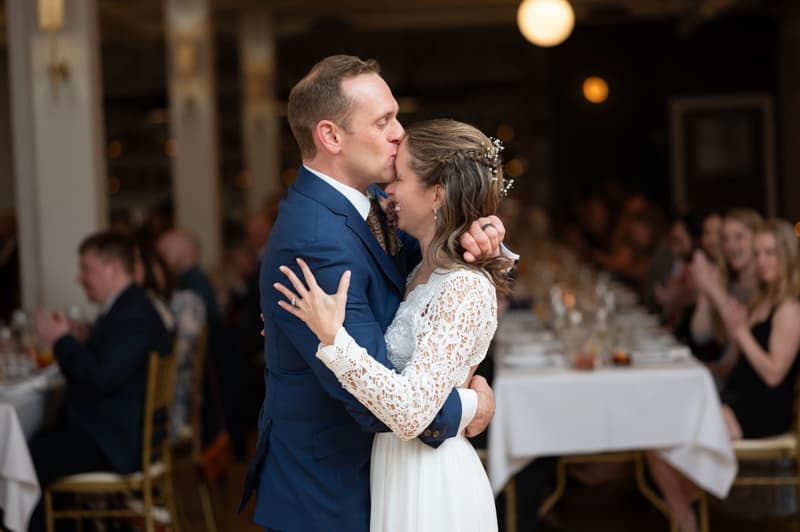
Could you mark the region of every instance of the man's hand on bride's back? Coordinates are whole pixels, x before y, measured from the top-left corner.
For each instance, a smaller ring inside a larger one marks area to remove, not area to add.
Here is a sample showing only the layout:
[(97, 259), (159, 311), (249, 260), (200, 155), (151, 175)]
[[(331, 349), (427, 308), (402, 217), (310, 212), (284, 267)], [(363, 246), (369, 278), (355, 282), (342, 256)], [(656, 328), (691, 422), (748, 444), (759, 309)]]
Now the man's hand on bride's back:
[(478, 397), (478, 403), (476, 413), (472, 420), (465, 430), (466, 436), (473, 437), (481, 433), (486, 429), (494, 414), (495, 410), (495, 405), (493, 391), (484, 377), (475, 374), (470, 381), (469, 388), (475, 391)]
[(280, 270), (289, 280), (294, 288), (294, 292), (280, 283), (274, 283), (274, 288), (284, 295), (287, 300), (278, 302), (279, 306), (305, 323), (318, 338), (322, 344), (329, 345), (333, 344), (337, 333), (344, 323), (347, 294), (351, 274), (349, 270), (344, 272), (340, 279), (339, 285), (336, 293), (327, 295), (317, 284), (315, 277), (306, 263), (298, 257), (297, 262), (305, 278), (305, 284), (299, 279), (291, 269), (286, 266), (280, 266)]
[(460, 236), (459, 241), (464, 250), (464, 260), (467, 262), (473, 262), (480, 257), (492, 257), (500, 255), (500, 245), (503, 241), (505, 236), (505, 228), (502, 222), (497, 216), (492, 215), (487, 217), (482, 217), (473, 222), (469, 230)]

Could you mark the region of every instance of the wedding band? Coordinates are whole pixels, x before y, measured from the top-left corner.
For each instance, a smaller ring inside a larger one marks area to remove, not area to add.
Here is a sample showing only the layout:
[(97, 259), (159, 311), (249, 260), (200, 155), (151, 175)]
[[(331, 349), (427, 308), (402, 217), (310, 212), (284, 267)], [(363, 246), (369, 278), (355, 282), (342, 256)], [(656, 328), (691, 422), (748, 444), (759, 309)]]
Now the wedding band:
[(487, 223), (483, 225), (482, 224), (481, 228), (484, 232), (486, 229), (486, 228), (490, 227), (494, 228), (493, 224), (491, 223)]
[(297, 299), (296, 295), (295, 297), (294, 295), (291, 300), (291, 305), (292, 307), (296, 307)]

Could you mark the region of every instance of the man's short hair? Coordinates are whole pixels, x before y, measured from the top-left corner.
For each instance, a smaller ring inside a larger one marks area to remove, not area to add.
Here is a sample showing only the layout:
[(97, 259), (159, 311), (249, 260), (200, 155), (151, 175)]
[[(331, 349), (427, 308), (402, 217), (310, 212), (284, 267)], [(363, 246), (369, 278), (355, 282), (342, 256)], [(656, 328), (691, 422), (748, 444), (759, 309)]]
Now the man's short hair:
[(313, 158), (316, 154), (316, 147), (314, 143), (314, 129), (321, 120), (330, 120), (346, 130), (349, 128), (349, 116), (353, 102), (342, 92), (342, 81), (363, 74), (380, 74), (380, 65), (375, 59), (363, 60), (355, 56), (343, 55), (334, 55), (326, 58), (315, 65), (291, 90), (288, 102), (288, 119), (303, 158)]
[(112, 259), (119, 260), (123, 267), (125, 272), (132, 275), (134, 270), (134, 252), (135, 246), (133, 240), (126, 236), (113, 231), (102, 231), (93, 234), (84, 239), (80, 245), (79, 250), (80, 255), (90, 252), (94, 253), (106, 260)]

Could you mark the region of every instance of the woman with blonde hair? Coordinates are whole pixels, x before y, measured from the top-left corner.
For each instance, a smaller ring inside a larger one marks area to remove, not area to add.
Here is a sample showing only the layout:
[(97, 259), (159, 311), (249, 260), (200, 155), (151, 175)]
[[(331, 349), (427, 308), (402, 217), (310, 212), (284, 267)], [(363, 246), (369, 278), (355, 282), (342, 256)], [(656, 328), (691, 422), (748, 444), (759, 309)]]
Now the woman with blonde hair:
[(733, 363), (732, 350), (726, 348), (729, 344), (721, 318), (721, 312), (730, 295), (744, 305), (750, 304), (754, 296), (757, 282), (753, 249), (754, 233), (763, 222), (762, 217), (751, 208), (736, 208), (726, 212), (722, 226), (721, 258), (716, 264), (713, 257), (708, 257), (702, 249), (695, 251), (691, 265), (691, 271), (695, 284), (699, 290), (697, 301), (690, 323), (690, 343), (694, 352), (701, 353), (703, 359), (723, 359), (721, 364), (729, 366)]
[[(798, 240), (790, 222), (772, 218), (755, 231), (754, 240), (757, 286), (753, 302), (747, 308), (730, 295), (722, 306), (722, 318), (727, 336), (738, 353), (738, 359), (721, 394), (723, 416), (731, 439), (758, 438), (778, 435), (789, 431), (792, 425), (795, 385), (800, 364), (797, 356), (800, 349), (800, 257), (798, 251)], [(648, 453), (648, 461), (656, 481), (664, 493), (666, 502), (682, 532), (693, 532), (698, 527), (690, 506), (698, 490), (693, 484), (654, 453)]]

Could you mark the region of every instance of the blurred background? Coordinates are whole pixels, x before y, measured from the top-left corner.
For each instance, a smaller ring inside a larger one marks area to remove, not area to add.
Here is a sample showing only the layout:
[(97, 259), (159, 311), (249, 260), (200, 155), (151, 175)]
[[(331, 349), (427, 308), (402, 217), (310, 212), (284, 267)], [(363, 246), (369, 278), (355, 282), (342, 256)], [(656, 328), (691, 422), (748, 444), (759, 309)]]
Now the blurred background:
[[(579, 262), (607, 272), (653, 311), (661, 310), (654, 295), (657, 251), (671, 244), (671, 228), (701, 215), (717, 221), (732, 207), (749, 207), (762, 216), (786, 218), (800, 238), (800, 0), (457, 0), (0, 0), (0, 332), (31, 329), (31, 311), (40, 307), (67, 310), (71, 319), (88, 322), (95, 315), (76, 279), (78, 245), (86, 236), (109, 227), (133, 237), (145, 262), (168, 230), (179, 229), (176, 242), (198, 256), (168, 264), (175, 275), (202, 270), (212, 288), (200, 287), (211, 359), (208, 365), (219, 388), (204, 390), (206, 405), (205, 426), (226, 426), (233, 439), (234, 475), (217, 505), (222, 529), (238, 530), (249, 525), (249, 515), (233, 515), (245, 466), (255, 441), (255, 423), (263, 395), (263, 344), (259, 332), (258, 264), (281, 198), (294, 180), (301, 158), (285, 116), (290, 88), (320, 59), (336, 53), (377, 59), (399, 103), (402, 124), (443, 116), (467, 122), (504, 142), (505, 172), (515, 183), (501, 210), (509, 246), (522, 254), (519, 286), (546, 294), (560, 273), (580, 277)], [(588, 507), (608, 513), (606, 500), (589, 491), (563, 505), (565, 514), (577, 515)], [(626, 529), (639, 530), (666, 523), (646, 506)], [(568, 245), (571, 269), (536, 262), (562, 255), (559, 247)], [(520, 482), (520, 516), (533, 489)], [(590, 517), (574, 530), (600, 530)], [(519, 292), (516, 303), (531, 304), (531, 293)], [(795, 522), (781, 521), (776, 530), (797, 530)], [(670, 261), (659, 280), (679, 270)], [(720, 529), (749, 530), (747, 522)], [(538, 526), (562, 529), (558, 522)]]
[[(713, 209), (742, 204), (796, 221), (800, 216), (796, 117), (800, 103), (798, 2), (771, 0), (573, 0), (574, 26), (564, 42), (547, 48), (530, 43), (518, 30), (516, 0), (296, 1), (66, 0), (60, 21), (52, 27), (38, 17), (36, 2), (3, 1), (0, 107), (0, 209), (17, 212), (23, 270), (39, 278), (50, 277), (46, 265), (51, 240), (58, 243), (58, 257), (74, 250), (80, 236), (108, 224), (176, 223), (193, 228), (202, 242), (204, 264), (212, 270), (222, 266), (225, 247), (238, 238), (247, 214), (274, 203), (292, 180), (300, 158), (285, 117), (285, 102), (292, 85), (320, 58), (337, 52), (377, 58), (400, 104), (402, 122), (445, 116), (469, 122), (506, 142), (506, 173), (516, 178), (513, 198), (548, 209), (554, 222), (570, 219), (580, 201), (591, 194), (621, 195), (639, 192), (664, 211), (689, 205)], [(69, 303), (78, 296), (69, 271), (60, 283), (21, 280), (24, 305)], [(85, 207), (86, 221), (69, 221), (74, 204), (64, 194)], [(41, 224), (49, 218), (57, 222), (58, 236)]]

